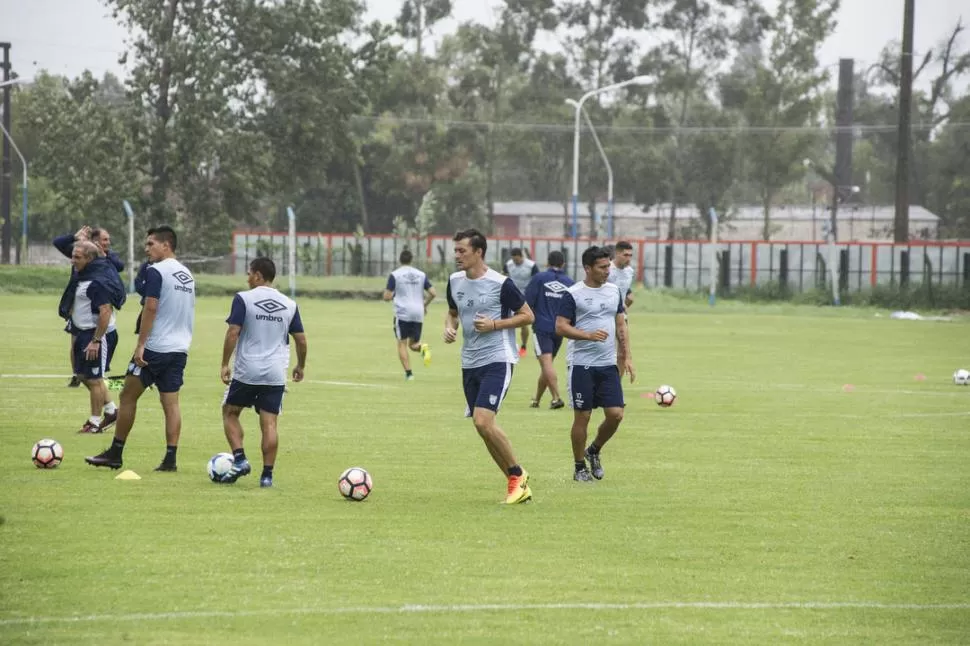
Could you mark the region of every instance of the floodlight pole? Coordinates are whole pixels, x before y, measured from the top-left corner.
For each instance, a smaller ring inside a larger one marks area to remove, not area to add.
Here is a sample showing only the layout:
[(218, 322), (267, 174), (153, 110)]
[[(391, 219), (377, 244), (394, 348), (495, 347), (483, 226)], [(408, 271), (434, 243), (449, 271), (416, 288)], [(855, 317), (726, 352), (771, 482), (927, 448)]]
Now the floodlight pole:
[(136, 273), (134, 255), (134, 226), (135, 214), (130, 204), (127, 200), (123, 200), (123, 206), (127, 216), (128, 224), (128, 258), (129, 280), (129, 293), (135, 293), (135, 281)]
[[(614, 196), (613, 192), (614, 184), (613, 171), (607, 156), (587, 111), (581, 105), (577, 108), (582, 112), (586, 123), (592, 134), (594, 141), (606, 167), (608, 177), (607, 198), (607, 237), (612, 238), (614, 234)], [(578, 104), (574, 99), (566, 99), (566, 103), (576, 108)]]
[(28, 227), (28, 179), (27, 162), (11, 135), (0, 121), (0, 128), (10, 145), (21, 161), (22, 167), (22, 229), (21, 252), (21, 264), (27, 264), (28, 245), (27, 241)]
[(289, 242), (289, 255), (288, 259), (289, 269), (289, 286), (291, 299), (296, 297), (296, 229), (296, 220), (294, 211), (292, 207), (287, 207)]

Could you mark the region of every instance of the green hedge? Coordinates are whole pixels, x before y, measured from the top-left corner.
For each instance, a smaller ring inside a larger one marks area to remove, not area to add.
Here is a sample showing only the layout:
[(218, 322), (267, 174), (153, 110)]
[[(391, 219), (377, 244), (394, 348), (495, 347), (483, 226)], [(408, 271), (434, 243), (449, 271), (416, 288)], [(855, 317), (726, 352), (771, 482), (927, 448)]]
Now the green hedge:
[[(843, 305), (875, 307), (896, 310), (931, 309), (949, 309), (970, 310), (970, 286), (946, 285), (926, 285), (894, 286), (880, 285), (873, 288), (855, 292), (843, 292), (840, 296)], [(817, 289), (795, 292), (777, 282), (772, 282), (763, 285), (735, 287), (730, 292), (719, 294), (719, 298), (755, 303), (786, 301), (798, 304), (815, 305), (831, 305), (832, 296), (829, 290)]]

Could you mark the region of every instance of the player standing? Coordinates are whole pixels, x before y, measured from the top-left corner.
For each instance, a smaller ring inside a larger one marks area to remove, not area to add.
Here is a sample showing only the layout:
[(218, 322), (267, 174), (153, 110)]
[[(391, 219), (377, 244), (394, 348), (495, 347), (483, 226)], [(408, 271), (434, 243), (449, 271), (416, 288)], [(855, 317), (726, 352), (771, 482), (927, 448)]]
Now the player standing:
[(633, 304), (632, 287), (635, 277), (635, 271), (631, 264), (633, 252), (633, 248), (630, 242), (620, 240), (614, 246), (614, 256), (610, 265), (610, 272), (607, 281), (617, 285), (624, 300), (624, 305), (627, 310)]
[[(505, 264), (505, 274), (510, 277), (517, 288), (524, 294), (532, 277), (538, 273), (538, 267), (534, 261), (524, 257), (523, 252), (521, 248), (512, 248), (510, 251), (510, 258)], [(527, 344), (529, 336), (529, 327), (525, 326), (521, 328), (521, 345), (519, 349), (519, 356), (524, 357), (526, 353)]]
[(540, 366), (540, 370), (535, 397), (529, 406), (536, 409), (547, 387), (552, 397), (550, 409), (559, 409), (565, 406), (560, 396), (557, 376), (553, 362), (561, 346), (562, 337), (557, 335), (555, 330), (557, 313), (563, 296), (573, 281), (563, 270), (565, 260), (562, 251), (551, 251), (548, 257), (548, 269), (533, 276), (525, 292), (526, 301), (534, 313), (535, 321), (533, 328), (535, 335), (533, 343)]
[(408, 348), (416, 352), (420, 352), (426, 366), (430, 365), (431, 353), (429, 344), (421, 342), (423, 320), (429, 304), (436, 296), (436, 292), (424, 272), (411, 266), (413, 258), (412, 252), (406, 249), (400, 253), (399, 259), (402, 264), (390, 274), (383, 295), (385, 301), (393, 300), (395, 311), (393, 324), (397, 347), (398, 356), (404, 370), (406, 380), (413, 380), (413, 375), (408, 354)]
[(181, 428), (179, 396), (193, 332), (195, 300), (194, 278), (187, 268), (176, 259), (177, 235), (168, 225), (149, 229), (146, 241), (146, 251), (151, 263), (145, 270), (144, 305), (136, 348), (126, 376), (114, 438), (111, 446), (99, 455), (85, 458), (88, 464), (116, 469), (122, 467), (124, 446), (135, 420), (138, 401), (145, 389), (154, 385), (158, 389), (165, 420), (166, 454), (156, 471), (171, 472), (177, 471), (176, 457)]
[[(233, 454), (233, 466), (222, 478), (222, 483), (232, 483), (252, 470), (245, 454), (240, 416), (242, 409), (252, 407), (258, 415), (262, 439), (263, 470), (260, 479), (260, 487), (271, 487), (278, 445), (277, 421), (281, 412), (290, 357), (289, 340), (291, 334), (296, 344), (297, 364), (292, 374), (295, 383), (303, 380), (307, 351), (307, 342), (297, 304), (273, 287), (277, 269), (271, 258), (255, 258), (250, 264), (247, 280), (250, 290), (236, 294), (232, 302), (222, 356), (221, 379), (227, 385), (222, 406), (224, 431)], [(234, 365), (230, 368), (230, 359), (235, 351)]]
[[(616, 431), (623, 418), (625, 404), (621, 384), (622, 375), (629, 372), (631, 384), (635, 379), (621, 293), (617, 285), (605, 282), (610, 271), (609, 251), (594, 246), (583, 252), (582, 261), (586, 275), (585, 279), (569, 288), (562, 300), (556, 324), (556, 332), (569, 340), (567, 346), (568, 389), (574, 411), (571, 439), (575, 465), (574, 481), (589, 481), (593, 478), (602, 479), (604, 475), (599, 453)], [(605, 417), (593, 442), (584, 450), (592, 410), (597, 407), (604, 408)]]
[(470, 417), (493, 459), (507, 478), (506, 504), (522, 503), (532, 498), (532, 493), (528, 483), (528, 474), (517, 461), (508, 438), (496, 422), (496, 415), (510, 384), (514, 364), (519, 360), (515, 348), (515, 328), (530, 325), (534, 320), (533, 313), (512, 280), (488, 267), (483, 259), (488, 245), (485, 236), (475, 229), (467, 229), (454, 235), (456, 264), (459, 270), (450, 276), (446, 294), (448, 305), (443, 337), (446, 344), (456, 342), (459, 324), (464, 335), (461, 354), (463, 385), (466, 402), (466, 416)]

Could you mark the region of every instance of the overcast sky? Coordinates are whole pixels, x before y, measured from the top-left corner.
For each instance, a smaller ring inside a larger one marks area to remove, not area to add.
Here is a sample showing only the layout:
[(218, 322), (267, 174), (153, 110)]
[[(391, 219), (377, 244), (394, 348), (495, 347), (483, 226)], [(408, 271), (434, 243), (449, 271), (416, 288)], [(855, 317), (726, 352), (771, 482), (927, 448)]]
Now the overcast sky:
[[(0, 42), (12, 42), (11, 56), (15, 71), (22, 76), (31, 77), (39, 68), (74, 77), (87, 68), (99, 76), (108, 70), (120, 75), (124, 72), (117, 62), (118, 55), (124, 50), (125, 31), (117, 25), (99, 0), (0, 0)], [(841, 57), (856, 58), (856, 70), (874, 62), (886, 41), (901, 38), (903, 0), (842, 0), (836, 31), (822, 47), (820, 58), (823, 65), (836, 64)], [(917, 52), (924, 52), (945, 36), (961, 16), (970, 24), (970, 0), (918, 0), (916, 4), (915, 45)], [(444, 31), (454, 27), (457, 21), (471, 20), (490, 23), (494, 17), (492, 0), (454, 0), (456, 19), (442, 25)], [(397, 13), (402, 0), (368, 0), (371, 16), (390, 21)], [(963, 37), (963, 46), (970, 49), (970, 32)], [(772, 9), (778, 0), (764, 0)]]

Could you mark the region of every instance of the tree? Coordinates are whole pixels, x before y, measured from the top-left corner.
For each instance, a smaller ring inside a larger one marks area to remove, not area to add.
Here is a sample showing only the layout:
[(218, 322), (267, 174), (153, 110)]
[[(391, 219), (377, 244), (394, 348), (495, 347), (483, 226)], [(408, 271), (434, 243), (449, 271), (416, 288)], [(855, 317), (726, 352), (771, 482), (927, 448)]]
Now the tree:
[(563, 50), (571, 59), (571, 66), (582, 87), (592, 89), (633, 76), (635, 55), (639, 49), (634, 32), (645, 30), (649, 24), (648, 10), (651, 0), (565, 0), (556, 4), (559, 14), (559, 22), (563, 31)]

